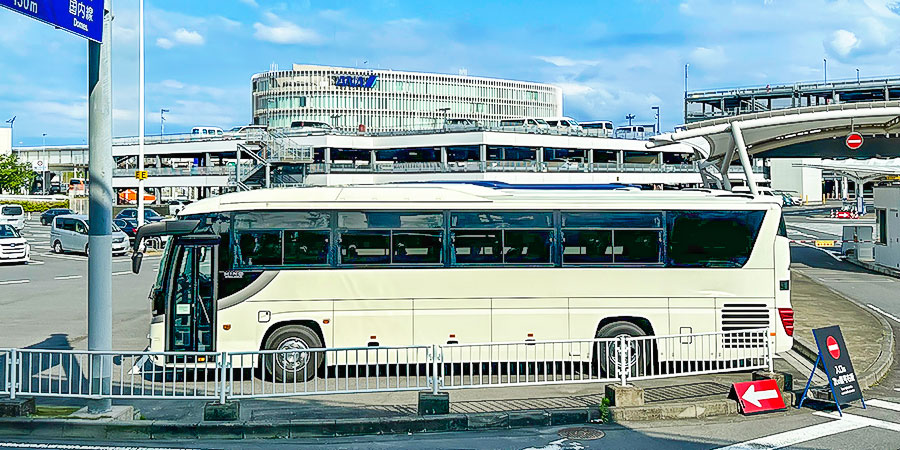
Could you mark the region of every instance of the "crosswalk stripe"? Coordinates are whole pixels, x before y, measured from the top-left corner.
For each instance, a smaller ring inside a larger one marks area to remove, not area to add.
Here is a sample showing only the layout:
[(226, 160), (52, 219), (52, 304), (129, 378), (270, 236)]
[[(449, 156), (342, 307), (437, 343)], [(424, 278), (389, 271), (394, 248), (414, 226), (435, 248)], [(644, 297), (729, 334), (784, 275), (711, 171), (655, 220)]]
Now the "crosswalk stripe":
[(900, 423), (895, 423), (873, 418), (867, 417), (846, 413), (846, 412), (841, 415), (836, 412), (828, 413), (819, 411), (821, 412), (815, 412), (814, 415), (836, 419), (840, 422), (845, 422), (859, 424), (864, 427), (867, 426), (871, 426), (892, 431), (900, 432)]
[(865, 427), (866, 425), (858, 422), (838, 420), (839, 421), (831, 421), (807, 427), (776, 434), (719, 448), (719, 450), (752, 450), (777, 449), (796, 445), (808, 441)]
[(872, 406), (880, 408), (887, 409), (894, 411), (900, 412), (900, 404), (886, 401), (878, 399), (872, 399), (867, 401), (866, 402), (866, 406)]
[(30, 283), (30, 280), (10, 280), (8, 281), (0, 281), (0, 285), (23, 284), (28, 283)]

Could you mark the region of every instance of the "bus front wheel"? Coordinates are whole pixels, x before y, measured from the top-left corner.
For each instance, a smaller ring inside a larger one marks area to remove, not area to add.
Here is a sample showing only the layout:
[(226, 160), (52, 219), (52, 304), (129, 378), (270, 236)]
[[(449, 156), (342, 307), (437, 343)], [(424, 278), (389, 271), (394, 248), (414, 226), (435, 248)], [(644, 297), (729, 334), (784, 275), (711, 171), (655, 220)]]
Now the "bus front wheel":
[(322, 348), (322, 341), (312, 329), (301, 325), (290, 325), (279, 328), (267, 338), (265, 346), (265, 350), (277, 350), (277, 352), (264, 354), (262, 358), (265, 372), (274, 377), (275, 381), (285, 383), (293, 383), (297, 381), (308, 381), (314, 378), (324, 362), (324, 353), (320, 351), (311, 351), (309, 350)]
[[(632, 376), (645, 375), (640, 365), (647, 365), (648, 361), (644, 345), (631, 341), (626, 345), (624, 359), (618, 341), (607, 344), (602, 342), (596, 346), (592, 361), (595, 371), (608, 378), (619, 378), (623, 369)], [(632, 322), (624, 321), (617, 321), (605, 325), (597, 330), (595, 337), (607, 339), (623, 336), (636, 337), (646, 336), (647, 334), (642, 328)]]

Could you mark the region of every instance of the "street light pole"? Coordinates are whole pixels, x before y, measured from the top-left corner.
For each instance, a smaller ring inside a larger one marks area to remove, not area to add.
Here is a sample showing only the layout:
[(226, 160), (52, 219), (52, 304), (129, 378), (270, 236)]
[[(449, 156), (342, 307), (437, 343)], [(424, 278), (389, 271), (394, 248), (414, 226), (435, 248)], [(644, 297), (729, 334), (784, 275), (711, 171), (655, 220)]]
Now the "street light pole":
[(660, 132), (660, 107), (658, 106), (654, 106), (650, 108), (655, 111), (657, 123), (656, 124), (656, 129), (655, 131), (658, 135)]
[(160, 136), (163, 136), (164, 132), (164, 121), (165, 123), (164, 113), (169, 112), (171, 111), (167, 109), (160, 109)]
[(827, 58), (823, 58), (824, 70), (824, 81), (827, 85)]
[(635, 117), (635, 115), (633, 114), (627, 114), (625, 117), (628, 121), (630, 127), (632, 125), (632, 121)]
[(856, 68), (857, 79), (857, 83), (860, 84), (860, 72), (859, 68)]
[[(144, 34), (144, 0), (140, 0), (139, 5), (139, 142), (138, 165), (138, 171), (144, 171), (145, 120), (145, 74), (144, 63), (145, 57)], [(138, 185), (136, 198), (137, 204), (137, 224), (140, 228), (144, 223), (144, 180), (142, 176), (138, 180)]]

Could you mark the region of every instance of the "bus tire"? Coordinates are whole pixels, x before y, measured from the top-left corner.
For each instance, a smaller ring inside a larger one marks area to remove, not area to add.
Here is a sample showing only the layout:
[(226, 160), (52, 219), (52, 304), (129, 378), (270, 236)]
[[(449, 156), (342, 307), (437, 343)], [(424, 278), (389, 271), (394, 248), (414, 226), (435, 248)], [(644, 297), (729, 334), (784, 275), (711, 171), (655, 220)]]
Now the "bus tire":
[[(291, 383), (298, 381), (308, 381), (315, 378), (324, 361), (324, 352), (307, 352), (296, 354), (287, 352), (276, 354), (265, 354), (262, 359), (264, 369), (276, 382)], [(301, 325), (288, 325), (277, 329), (266, 339), (265, 350), (315, 349), (323, 347), (321, 339), (312, 329)]]
[[(594, 352), (592, 360), (592, 364), (595, 369), (593, 373), (599, 373), (602, 377), (615, 378), (619, 377), (620, 356), (618, 350), (618, 343), (608, 347), (605, 345), (599, 345)], [(621, 336), (639, 337), (648, 335), (640, 326), (628, 321), (616, 321), (603, 326), (597, 330), (595, 338), (617, 338)], [(633, 354), (628, 355), (628, 360), (635, 362), (643, 360), (646, 361), (646, 358), (642, 359), (642, 348), (638, 346), (632, 348)], [(635, 367), (631, 367), (630, 373), (635, 374)]]

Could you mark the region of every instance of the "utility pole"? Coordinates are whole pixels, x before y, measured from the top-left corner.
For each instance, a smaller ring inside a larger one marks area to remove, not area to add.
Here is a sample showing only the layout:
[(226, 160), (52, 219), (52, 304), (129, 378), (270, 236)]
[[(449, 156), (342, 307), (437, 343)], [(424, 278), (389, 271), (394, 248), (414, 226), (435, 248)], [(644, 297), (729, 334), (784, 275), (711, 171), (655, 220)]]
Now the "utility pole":
[[(145, 57), (144, 46), (144, 0), (139, 0), (139, 138), (138, 171), (144, 172), (145, 120), (145, 78), (144, 61)], [(140, 227), (144, 224), (144, 178), (139, 176), (136, 199), (137, 205), (137, 226)]]
[[(113, 162), (111, 140), (111, 115), (112, 109), (111, 88), (110, 52), (111, 42), (112, 0), (106, 0), (103, 15), (103, 44), (92, 41), (88, 41), (88, 101), (89, 181), (89, 204), (88, 311), (88, 351), (110, 351), (112, 347), (111, 281), (112, 277), (111, 265), (112, 261), (111, 247), (112, 207), (113, 192), (111, 187)], [(111, 391), (112, 358), (107, 355), (94, 355), (91, 359), (91, 387), (93, 393), (109, 395)], [(89, 412), (100, 413), (111, 410), (111, 400), (107, 398), (89, 401)]]

